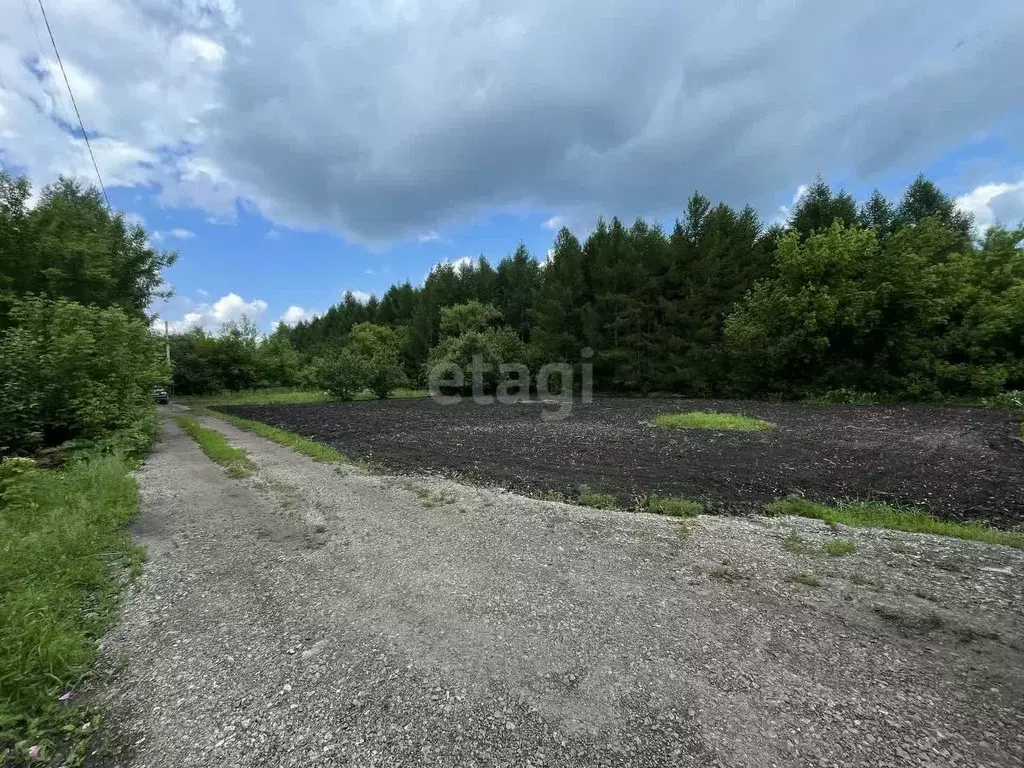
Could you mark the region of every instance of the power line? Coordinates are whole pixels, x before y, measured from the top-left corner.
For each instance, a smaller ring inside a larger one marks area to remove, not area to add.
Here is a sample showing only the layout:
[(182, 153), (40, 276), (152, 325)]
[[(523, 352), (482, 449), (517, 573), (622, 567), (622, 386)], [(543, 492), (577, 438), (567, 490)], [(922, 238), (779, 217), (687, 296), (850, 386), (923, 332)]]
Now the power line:
[(29, 5), (29, 0), (23, 0), (23, 5), (27, 16), (33, 28), (34, 35), (36, 39), (41, 62), (45, 68), (50, 79), (54, 86), (54, 90), (53, 95), (55, 104), (59, 104), (66, 125), (71, 126), (71, 120), (48, 59), (43, 52), (43, 46), (35, 17)]
[(48, 33), (60, 68), (87, 147), (107, 208), (111, 210), (109, 201), (96, 160), (69, 81), (57, 47), (53, 33), (42, 0), (38, 0), (39, 5), (44, 21)]

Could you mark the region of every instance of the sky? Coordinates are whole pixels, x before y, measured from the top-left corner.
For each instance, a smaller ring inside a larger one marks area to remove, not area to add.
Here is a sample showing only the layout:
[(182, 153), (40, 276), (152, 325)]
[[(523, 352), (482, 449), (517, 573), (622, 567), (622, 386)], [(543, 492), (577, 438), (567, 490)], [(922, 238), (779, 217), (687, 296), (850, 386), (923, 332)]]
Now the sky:
[[(600, 215), (673, 222), (694, 190), (734, 205), (753, 204), (767, 224), (782, 217), (817, 174), (863, 199), (876, 187), (894, 198), (922, 171), (975, 215), (978, 226), (1024, 221), (1024, 5), (1020, 0), (868, 0), (839, 4), (808, 0), (520, 0), (514, 3), (485, 0), (248, 0), (44, 0), (45, 9), (112, 205), (147, 228), (153, 246), (180, 253), (165, 276), (176, 295), (152, 308), (176, 330), (196, 325), (211, 329), (247, 313), (266, 330), (323, 312), (350, 290), (362, 298), (403, 280), (420, 283), (434, 264), (485, 254), (495, 263), (522, 242), (542, 261), (562, 224), (584, 236)], [(63, 174), (96, 182), (37, 0), (0, 0), (0, 168), (28, 176), (37, 188)]]

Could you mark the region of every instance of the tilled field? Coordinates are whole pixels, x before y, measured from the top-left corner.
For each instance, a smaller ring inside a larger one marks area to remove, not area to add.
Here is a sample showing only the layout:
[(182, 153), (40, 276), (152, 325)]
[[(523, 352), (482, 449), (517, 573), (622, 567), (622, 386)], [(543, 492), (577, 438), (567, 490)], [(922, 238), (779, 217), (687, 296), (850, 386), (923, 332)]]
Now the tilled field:
[[(371, 458), (394, 470), (415, 473), (442, 473), (530, 493), (554, 491), (572, 495), (582, 486), (614, 494), (625, 505), (642, 494), (700, 499), (711, 511), (756, 512), (767, 502), (796, 492), (815, 500), (872, 499), (925, 506), (944, 518), (981, 520), (1004, 527), (1018, 527), (1024, 520), (1024, 448), (1012, 413), (977, 407), (904, 406), (847, 406), (643, 398), (601, 399), (587, 405), (576, 404), (569, 419), (543, 421), (540, 403), (444, 406), (428, 399), (276, 406), (231, 406), (220, 410), (274, 425), (335, 446), (351, 458)], [(775, 423), (774, 431), (758, 433), (669, 430), (650, 426), (649, 420), (660, 412), (715, 410), (752, 415)]]

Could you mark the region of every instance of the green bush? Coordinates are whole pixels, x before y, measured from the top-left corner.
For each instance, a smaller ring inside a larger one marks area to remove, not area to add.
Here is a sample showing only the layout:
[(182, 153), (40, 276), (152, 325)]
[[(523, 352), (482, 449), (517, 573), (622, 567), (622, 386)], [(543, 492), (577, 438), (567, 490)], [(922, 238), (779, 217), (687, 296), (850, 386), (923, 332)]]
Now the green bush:
[(106, 440), (110, 434), (131, 428), (143, 432), (136, 441), (144, 444), (153, 419), (152, 387), (167, 378), (159, 346), (143, 320), (117, 308), (88, 307), (68, 300), (51, 301), (38, 298), (27, 298), (13, 303), (9, 318), (14, 324), (0, 334), (0, 446), (0, 453), (22, 453), (73, 439), (92, 441)]
[[(494, 326), (502, 320), (502, 314), (491, 305), (475, 301), (441, 309), (441, 339), (438, 345), (430, 350), (427, 362), (424, 367), (428, 382), (432, 372), (444, 371), (443, 379), (448, 378), (448, 371), (457, 368), (463, 370), (464, 378), (461, 391), (468, 394), (472, 389), (472, 367), (475, 360), (482, 363), (481, 379), (484, 391), (493, 392), (506, 377), (501, 371), (502, 364), (518, 364), (524, 362), (526, 350), (515, 331), (506, 326)], [(522, 386), (528, 389), (530, 381), (524, 380)]]
[(318, 387), (340, 400), (351, 400), (355, 395), (366, 387), (370, 371), (366, 360), (347, 348), (343, 348), (317, 359), (313, 366), (313, 375)]

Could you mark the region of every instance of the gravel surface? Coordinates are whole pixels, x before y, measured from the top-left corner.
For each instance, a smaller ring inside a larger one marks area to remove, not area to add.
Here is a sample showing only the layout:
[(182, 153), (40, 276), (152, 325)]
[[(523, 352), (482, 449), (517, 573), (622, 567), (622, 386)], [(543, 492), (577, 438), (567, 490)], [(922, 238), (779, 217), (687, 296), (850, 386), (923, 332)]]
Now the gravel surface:
[[(766, 502), (797, 492), (819, 501), (869, 498), (897, 503), (924, 505), (943, 518), (980, 520), (1006, 528), (1024, 525), (1024, 449), (1013, 413), (983, 407), (903, 406), (848, 406), (655, 398), (601, 398), (588, 405), (576, 405), (568, 420), (543, 421), (539, 413), (552, 408), (539, 403), (479, 406), (467, 400), (456, 406), (442, 406), (429, 399), (277, 406), (234, 406), (223, 410), (263, 421), (333, 445), (352, 458), (371, 457), (400, 472), (441, 472), (528, 493), (551, 491), (574, 494), (582, 484), (612, 494), (629, 506), (642, 493), (700, 499), (712, 511), (759, 513)], [(753, 433), (658, 429), (649, 424), (655, 414), (697, 410), (737, 412), (766, 419), (777, 426), (770, 432)]]
[[(247, 451), (261, 469), (252, 479), (231, 479), (172, 423), (139, 474), (144, 503), (135, 536), (150, 549), (148, 562), (100, 656), (110, 678), (95, 697), (106, 715), (92, 764), (126, 766), (679, 766), (1016, 766), (1024, 763), (1023, 552), (1001, 547), (912, 534), (828, 528), (812, 520), (704, 517), (685, 522), (643, 514), (595, 511), (432, 478), (385, 476), (316, 462), (213, 419), (203, 419)], [(841, 558), (821, 553), (826, 542), (854, 540), (858, 551)]]

